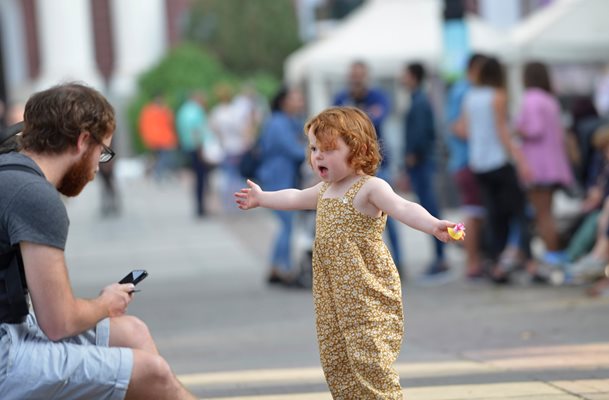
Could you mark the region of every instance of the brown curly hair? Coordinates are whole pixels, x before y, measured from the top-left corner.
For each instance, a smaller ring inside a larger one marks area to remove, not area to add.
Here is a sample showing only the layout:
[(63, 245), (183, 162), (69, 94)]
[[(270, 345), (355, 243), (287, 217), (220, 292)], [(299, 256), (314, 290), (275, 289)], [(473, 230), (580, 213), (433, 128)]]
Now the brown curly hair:
[(88, 132), (99, 142), (114, 132), (116, 126), (114, 109), (104, 97), (94, 89), (79, 83), (65, 83), (34, 94), (27, 101), (24, 112), (24, 127), (20, 142), (21, 149), (43, 154), (59, 154), (76, 145), (79, 135), (83, 132)]
[[(375, 128), (368, 116), (362, 111), (353, 107), (332, 107), (323, 111), (306, 122), (304, 129), (306, 135), (310, 130), (318, 141), (321, 150), (330, 150), (336, 148), (336, 139), (340, 136), (350, 149), (347, 161), (355, 171), (361, 171), (369, 175), (375, 175), (381, 161), (381, 157)], [(309, 163), (311, 163), (309, 149), (308, 153)]]

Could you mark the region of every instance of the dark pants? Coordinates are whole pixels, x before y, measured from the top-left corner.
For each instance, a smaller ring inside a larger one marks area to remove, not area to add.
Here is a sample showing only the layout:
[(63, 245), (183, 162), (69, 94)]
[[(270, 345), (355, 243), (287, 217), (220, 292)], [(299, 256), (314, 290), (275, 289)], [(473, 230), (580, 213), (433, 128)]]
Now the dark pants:
[(194, 197), (195, 199), (196, 213), (198, 216), (202, 216), (206, 214), (205, 201), (205, 189), (209, 168), (203, 161), (199, 150), (189, 151), (191, 160), (191, 168), (195, 175)]
[[(402, 273), (401, 269), (402, 265), (402, 256), (400, 247), (398, 229), (397, 222), (390, 217), (387, 217), (386, 229), (389, 241), (389, 247), (392, 257), (397, 268), (400, 273)], [(382, 179), (391, 184), (391, 178), (388, 166), (381, 166), (377, 172), (377, 176)]]
[(526, 208), (526, 199), (523, 191), (520, 186), (516, 171), (512, 165), (508, 164), (488, 172), (475, 174), (480, 186), (487, 215), (492, 241), (490, 255), (493, 259), (497, 259), (506, 246), (511, 230), (519, 235), (518, 245), (525, 254), (529, 253), (530, 234), (527, 227)]
[[(435, 217), (440, 219), (440, 214), (436, 195), (433, 187), (435, 168), (433, 161), (429, 160), (424, 160), (415, 165), (417, 166), (407, 168), (407, 170), (410, 180), (413, 189), (418, 198), (420, 205), (424, 207), (427, 211)], [(433, 237), (435, 248), (436, 260), (444, 260), (444, 243)]]

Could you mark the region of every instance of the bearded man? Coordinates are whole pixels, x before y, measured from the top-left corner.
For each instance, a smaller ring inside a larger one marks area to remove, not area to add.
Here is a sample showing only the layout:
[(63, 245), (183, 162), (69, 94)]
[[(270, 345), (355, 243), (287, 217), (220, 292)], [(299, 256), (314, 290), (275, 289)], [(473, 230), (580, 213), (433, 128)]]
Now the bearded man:
[[(109, 162), (115, 154), (109, 147), (116, 125), (113, 108), (100, 93), (82, 84), (67, 83), (34, 94), (25, 105), (23, 132), (18, 141), (18, 150), (0, 155), (0, 257), (7, 265), (0, 264), (0, 399), (194, 399), (182, 386), (158, 351), (147, 327), (141, 320), (125, 314), (134, 290), (133, 284), (111, 284), (102, 289), (100, 295), (93, 299), (75, 298), (70, 284), (64, 254), (69, 222), (66, 209), (59, 195), (77, 196), (94, 177), (101, 162)], [(27, 305), (28, 292), (31, 308)]]

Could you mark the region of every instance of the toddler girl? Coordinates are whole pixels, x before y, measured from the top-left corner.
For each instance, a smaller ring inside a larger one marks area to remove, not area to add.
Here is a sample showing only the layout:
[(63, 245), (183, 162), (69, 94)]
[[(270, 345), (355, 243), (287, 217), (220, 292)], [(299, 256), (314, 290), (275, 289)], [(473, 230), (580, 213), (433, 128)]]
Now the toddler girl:
[(313, 261), (313, 291), (316, 315), (316, 324), (321, 362), (333, 399), (402, 399), (399, 376), (392, 366), (399, 353), (403, 335), (403, 311), (400, 278), (391, 256), (382, 239), (382, 235), (388, 215), (416, 229), (433, 235), (444, 243), (451, 239), (446, 229), (456, 227), (455, 223), (437, 219), (418, 204), (405, 200), (394, 192), (388, 183), (374, 176), (381, 159), (374, 126), (364, 112), (352, 107), (337, 107), (327, 109), (308, 121), (304, 128), (309, 141), (309, 163), (321, 179), (321, 183), (303, 190), (289, 189), (265, 193), (255, 182), (248, 181), (248, 187), (235, 194), (238, 207), (245, 210), (257, 207), (286, 210), (317, 209), (317, 214)]

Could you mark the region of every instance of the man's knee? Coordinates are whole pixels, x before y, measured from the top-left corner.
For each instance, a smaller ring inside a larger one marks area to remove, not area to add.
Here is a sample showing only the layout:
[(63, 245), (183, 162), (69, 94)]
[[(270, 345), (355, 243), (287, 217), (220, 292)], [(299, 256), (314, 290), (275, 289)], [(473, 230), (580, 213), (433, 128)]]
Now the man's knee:
[(150, 337), (151, 335), (147, 324), (140, 319), (136, 317), (132, 316), (124, 316), (129, 329), (132, 333), (138, 336), (143, 337)]
[(169, 398), (179, 391), (179, 383), (166, 360), (160, 356), (141, 351), (133, 350), (134, 360), (133, 369), (127, 395), (127, 399), (136, 398), (149, 398), (154, 395), (160, 398)]
[(110, 346), (127, 347), (137, 349), (149, 349), (153, 342), (148, 326), (143, 321), (136, 317), (127, 315), (119, 317), (111, 318), (110, 338), (111, 336)]
[(169, 365), (166, 360), (162, 357), (158, 355), (152, 355), (148, 361), (147, 370), (148, 368), (148, 378), (153, 380), (165, 386), (168, 386), (172, 384), (176, 378), (175, 378), (171, 369)]

